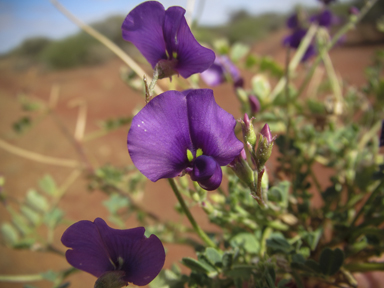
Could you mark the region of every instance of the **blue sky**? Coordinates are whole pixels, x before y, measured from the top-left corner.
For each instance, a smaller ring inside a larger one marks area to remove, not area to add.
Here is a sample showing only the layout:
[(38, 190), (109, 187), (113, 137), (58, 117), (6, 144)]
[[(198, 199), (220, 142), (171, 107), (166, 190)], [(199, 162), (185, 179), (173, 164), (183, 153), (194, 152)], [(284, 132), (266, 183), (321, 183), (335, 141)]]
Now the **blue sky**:
[[(47, 0), (0, 0), (0, 53), (5, 52), (18, 45), (26, 38), (37, 36), (45, 36), (51, 38), (58, 39), (77, 32), (78, 28), (66, 18)], [(318, 1), (312, 0), (199, 0), (194, 0), (195, 4), (195, 12), (202, 1), (204, 4), (204, 8), (202, 13), (199, 17), (199, 24), (214, 25), (225, 23), (230, 13), (240, 9), (245, 9), (253, 14), (257, 14), (269, 11), (286, 12), (291, 11), (295, 4), (300, 4), (308, 6), (314, 6), (319, 5)], [(89, 23), (104, 19), (108, 16), (117, 14), (126, 15), (130, 10), (143, 1), (139, 0), (61, 0), (60, 3), (84, 22)], [(166, 7), (177, 5), (186, 8), (188, 0), (159, 0)]]

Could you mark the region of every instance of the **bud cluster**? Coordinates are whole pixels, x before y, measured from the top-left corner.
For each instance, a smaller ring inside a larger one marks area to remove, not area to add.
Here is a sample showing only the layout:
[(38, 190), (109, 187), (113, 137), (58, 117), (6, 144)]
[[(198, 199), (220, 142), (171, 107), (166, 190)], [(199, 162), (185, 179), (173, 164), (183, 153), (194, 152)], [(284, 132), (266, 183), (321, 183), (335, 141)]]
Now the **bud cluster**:
[(231, 164), (229, 165), (238, 177), (251, 189), (253, 197), (258, 201), (260, 205), (265, 206), (267, 198), (266, 195), (267, 186), (261, 184), (266, 182), (263, 180), (263, 175), (265, 175), (264, 179), (268, 176), (265, 172), (265, 164), (271, 155), (275, 137), (272, 137), (268, 124), (264, 125), (259, 134), (259, 138), (258, 140), (252, 123), (253, 117), (250, 120), (246, 113), (243, 119), (239, 121), (242, 127), (243, 138), (246, 149), (249, 153), (254, 167), (252, 169), (248, 164), (245, 150), (242, 150), (241, 154), (233, 160)]

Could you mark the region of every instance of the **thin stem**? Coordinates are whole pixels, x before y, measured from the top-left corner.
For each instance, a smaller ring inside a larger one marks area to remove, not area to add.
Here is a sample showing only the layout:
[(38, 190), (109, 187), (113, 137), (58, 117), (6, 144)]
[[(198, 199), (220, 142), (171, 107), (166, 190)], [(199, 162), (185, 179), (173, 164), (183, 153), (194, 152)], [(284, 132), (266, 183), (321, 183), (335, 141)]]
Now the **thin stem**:
[(43, 275), (39, 274), (31, 274), (29, 275), (0, 275), (0, 282), (11, 282), (15, 283), (24, 282), (39, 281), (44, 280), (44, 279)]
[(317, 57), (314, 62), (313, 62), (310, 70), (306, 75), (306, 77), (299, 90), (297, 94), (298, 98), (304, 91), (309, 82), (313, 75), (317, 66), (318, 66), (322, 59), (324, 54), (328, 52), (339, 40), (347, 31), (355, 27), (355, 26), (364, 16), (369, 10), (377, 1), (378, 0), (373, 0), (367, 2), (357, 17), (353, 18), (347, 23), (334, 35), (332, 39), (324, 49)]
[(200, 227), (195, 220), (192, 215), (181, 194), (173, 178), (168, 178), (168, 181), (173, 191), (181, 206), (189, 221), (193, 227), (195, 231), (206, 244), (210, 247), (217, 248), (216, 244), (212, 241)]
[[(99, 41), (113, 52), (123, 61), (138, 75), (144, 75), (146, 74), (144, 70), (130, 57), (119, 47), (114, 43), (106, 37), (94, 29), (90, 26), (84, 23), (77, 18), (56, 0), (49, 0), (55, 7), (71, 21), (74, 23), (87, 33)], [(155, 86), (155, 90), (157, 94), (163, 93), (162, 89), (158, 86)], [(148, 76), (148, 81), (152, 81), (151, 80)]]
[(344, 265), (344, 268), (349, 271), (352, 272), (361, 272), (380, 271), (384, 271), (384, 262), (373, 262), (369, 263), (349, 263)]
[(382, 120), (379, 120), (379, 121), (375, 123), (369, 131), (364, 133), (363, 137), (361, 139), (358, 144), (358, 151), (361, 151), (372, 138), (376, 137), (376, 136), (378, 132), (381, 128), (382, 124)]
[(33, 152), (20, 148), (8, 143), (1, 139), (0, 140), (0, 148), (2, 148), (8, 152), (30, 160), (33, 160), (42, 163), (60, 166), (68, 167), (73, 168), (77, 168), (82, 166), (78, 161), (58, 158), (43, 155)]
[(331, 59), (328, 53), (324, 53), (323, 56), (323, 60), (329, 79), (330, 80), (332, 89), (337, 102), (342, 103), (343, 100), (342, 95), (342, 90), (340, 86), (340, 83), (335, 72)]
[[(317, 25), (311, 25), (306, 35), (303, 39), (299, 47), (291, 61), (288, 67), (289, 67), (290, 72), (295, 70), (311, 42), (317, 30)], [(273, 101), (276, 97), (284, 88), (287, 80), (285, 74), (279, 81), (277, 85), (275, 87), (270, 96), (269, 95), (270, 102), (274, 102)]]
[(375, 189), (371, 194), (367, 200), (364, 204), (360, 209), (359, 211), (353, 220), (351, 224), (351, 226), (354, 226), (359, 218), (363, 213), (364, 212), (364, 208), (371, 204), (371, 203), (376, 197), (379, 192), (380, 192), (381, 188), (384, 184), (384, 180), (381, 181), (381, 182)]

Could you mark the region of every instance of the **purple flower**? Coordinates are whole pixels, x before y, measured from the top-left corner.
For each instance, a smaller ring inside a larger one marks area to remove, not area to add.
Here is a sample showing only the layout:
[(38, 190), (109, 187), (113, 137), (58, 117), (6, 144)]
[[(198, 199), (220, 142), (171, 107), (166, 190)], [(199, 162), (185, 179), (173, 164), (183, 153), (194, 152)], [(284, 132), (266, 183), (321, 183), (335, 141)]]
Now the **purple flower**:
[[(289, 46), (296, 49), (299, 47), (302, 40), (305, 36), (308, 30), (300, 28), (295, 30), (292, 34), (288, 36), (283, 40), (283, 44), (287, 46)], [(304, 62), (317, 53), (313, 44), (310, 44), (307, 49), (302, 58), (301, 61)]]
[(110, 278), (114, 276), (118, 277), (117, 281), (123, 282), (125, 286), (129, 282), (141, 286), (146, 285), (154, 279), (162, 269), (165, 259), (165, 253), (164, 248), (160, 240), (154, 234), (148, 238), (144, 236), (145, 228), (141, 227), (123, 230), (111, 229), (102, 218), (97, 218), (94, 222), (83, 220), (71, 225), (63, 234), (61, 240), (64, 245), (70, 249), (66, 251), (66, 257), (68, 262), (76, 268), (89, 273), (101, 279)]
[(327, 28), (339, 22), (339, 19), (335, 16), (334, 16), (330, 10), (326, 9), (324, 10), (318, 14), (312, 16), (310, 19), (311, 22), (315, 22), (320, 26)]
[(223, 55), (224, 56), (216, 56), (214, 63), (205, 71), (201, 75), (203, 81), (208, 85), (213, 87), (225, 82), (226, 82), (226, 75), (230, 76), (234, 84), (235, 88), (242, 87), (243, 85), (243, 79), (238, 69), (231, 61), (227, 56)]
[(122, 28), (122, 34), (124, 39), (133, 43), (152, 66), (155, 70), (156, 64), (160, 74), (159, 78), (169, 77), (177, 73), (186, 79), (193, 74), (202, 72), (211, 66), (214, 60), (215, 56), (212, 50), (202, 47), (196, 40), (190, 30), (184, 16), (185, 11), (182, 7), (174, 6), (165, 10), (161, 3), (154, 1), (149, 1), (141, 4), (136, 7), (128, 14), (123, 23)]
[(298, 14), (299, 13), (295, 13), (293, 14), (287, 19), (286, 24), (288, 28), (292, 29), (296, 29), (300, 27), (299, 19)]
[(237, 139), (234, 132), (236, 121), (232, 116), (217, 105), (214, 99), (213, 91), (209, 89), (198, 89), (181, 92), (175, 91), (168, 91), (154, 98), (133, 118), (131, 128), (128, 134), (128, 150), (134, 165), (148, 178), (154, 182), (162, 178), (170, 178), (189, 173), (193, 181), (197, 181), (202, 188), (208, 190), (214, 190), (220, 186), (222, 178), (221, 166), (227, 165), (240, 153), (243, 146), (242, 142)]

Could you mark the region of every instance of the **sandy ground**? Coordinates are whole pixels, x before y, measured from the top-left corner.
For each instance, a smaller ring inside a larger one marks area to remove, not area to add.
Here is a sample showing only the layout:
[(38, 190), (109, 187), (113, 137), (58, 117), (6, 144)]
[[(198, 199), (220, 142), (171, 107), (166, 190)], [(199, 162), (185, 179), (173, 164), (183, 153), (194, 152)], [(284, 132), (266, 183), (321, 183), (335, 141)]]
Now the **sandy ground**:
[[(12, 145), (38, 153), (55, 157), (69, 159), (78, 159), (77, 153), (69, 140), (57, 129), (57, 125), (49, 115), (25, 134), (17, 136), (12, 132), (11, 125), (24, 115), (17, 100), (17, 95), (23, 93), (48, 102), (52, 86), (57, 84), (60, 89), (60, 96), (55, 113), (69, 131), (74, 132), (78, 109), (69, 107), (70, 103), (77, 99), (86, 101), (88, 110), (86, 133), (97, 130), (97, 120), (129, 115), (137, 105), (144, 105), (140, 94), (127, 87), (119, 78), (119, 69), (123, 64), (116, 59), (102, 65), (57, 72), (48, 72), (35, 67), (24, 69), (16, 69), (14, 64), (5, 59), (0, 59), (0, 137)], [(0, 173), (6, 177), (5, 192), (14, 199), (21, 200), (29, 188), (37, 187), (37, 181), (48, 172), (52, 175), (59, 184), (64, 182), (71, 172), (68, 168), (34, 162), (12, 154), (0, 148)], [(48, 270), (66, 269), (68, 265), (64, 257), (22, 250), (12, 250), (0, 245), (0, 274), (32, 274)], [(69, 218), (75, 221), (82, 219), (94, 220), (97, 216), (106, 219), (108, 213), (101, 203), (107, 197), (100, 192), (88, 193), (84, 180), (78, 180), (68, 190), (61, 202), (59, 207), (64, 210)], [(331, 55), (335, 68), (342, 79), (354, 85), (359, 86), (365, 83), (364, 68), (371, 63), (372, 56), (376, 50), (384, 46), (365, 46), (339, 47), (333, 50)], [(87, 155), (93, 164), (98, 165), (109, 163), (120, 166), (131, 163), (126, 147), (127, 128), (122, 128), (105, 137), (84, 144)], [(171, 219), (178, 217), (173, 208), (176, 200), (163, 179), (157, 183), (148, 183), (142, 203), (147, 209), (157, 214), (163, 219)], [(235, 97), (229, 84), (224, 84), (214, 89), (215, 97), (218, 104), (237, 118), (240, 117)], [(285, 53), (280, 44), (280, 34), (269, 41), (256, 44), (253, 50), (263, 55), (270, 55), (283, 64)], [(194, 257), (194, 253), (190, 248), (176, 245), (166, 245), (167, 251), (166, 267), (186, 256)], [(85, 273), (78, 273), (68, 279), (73, 283), (70, 287), (93, 287), (94, 277)], [(66, 251), (59, 240), (66, 227), (62, 224), (54, 235), (54, 244), (59, 250)], [(199, 208), (194, 208), (193, 212), (198, 221), (204, 223), (203, 227), (209, 227), (204, 214)], [(4, 206), (0, 206), (0, 216), (2, 221), (8, 220), (9, 216)], [(23, 286), (20, 284), (0, 283), (0, 287), (16, 288)], [(51, 287), (49, 282), (36, 282), (37, 287)], [(246, 86), (249, 87), (251, 75), (245, 74)], [(127, 227), (134, 227), (135, 220), (127, 220)], [(322, 186), (326, 186), (328, 176), (324, 175)]]

